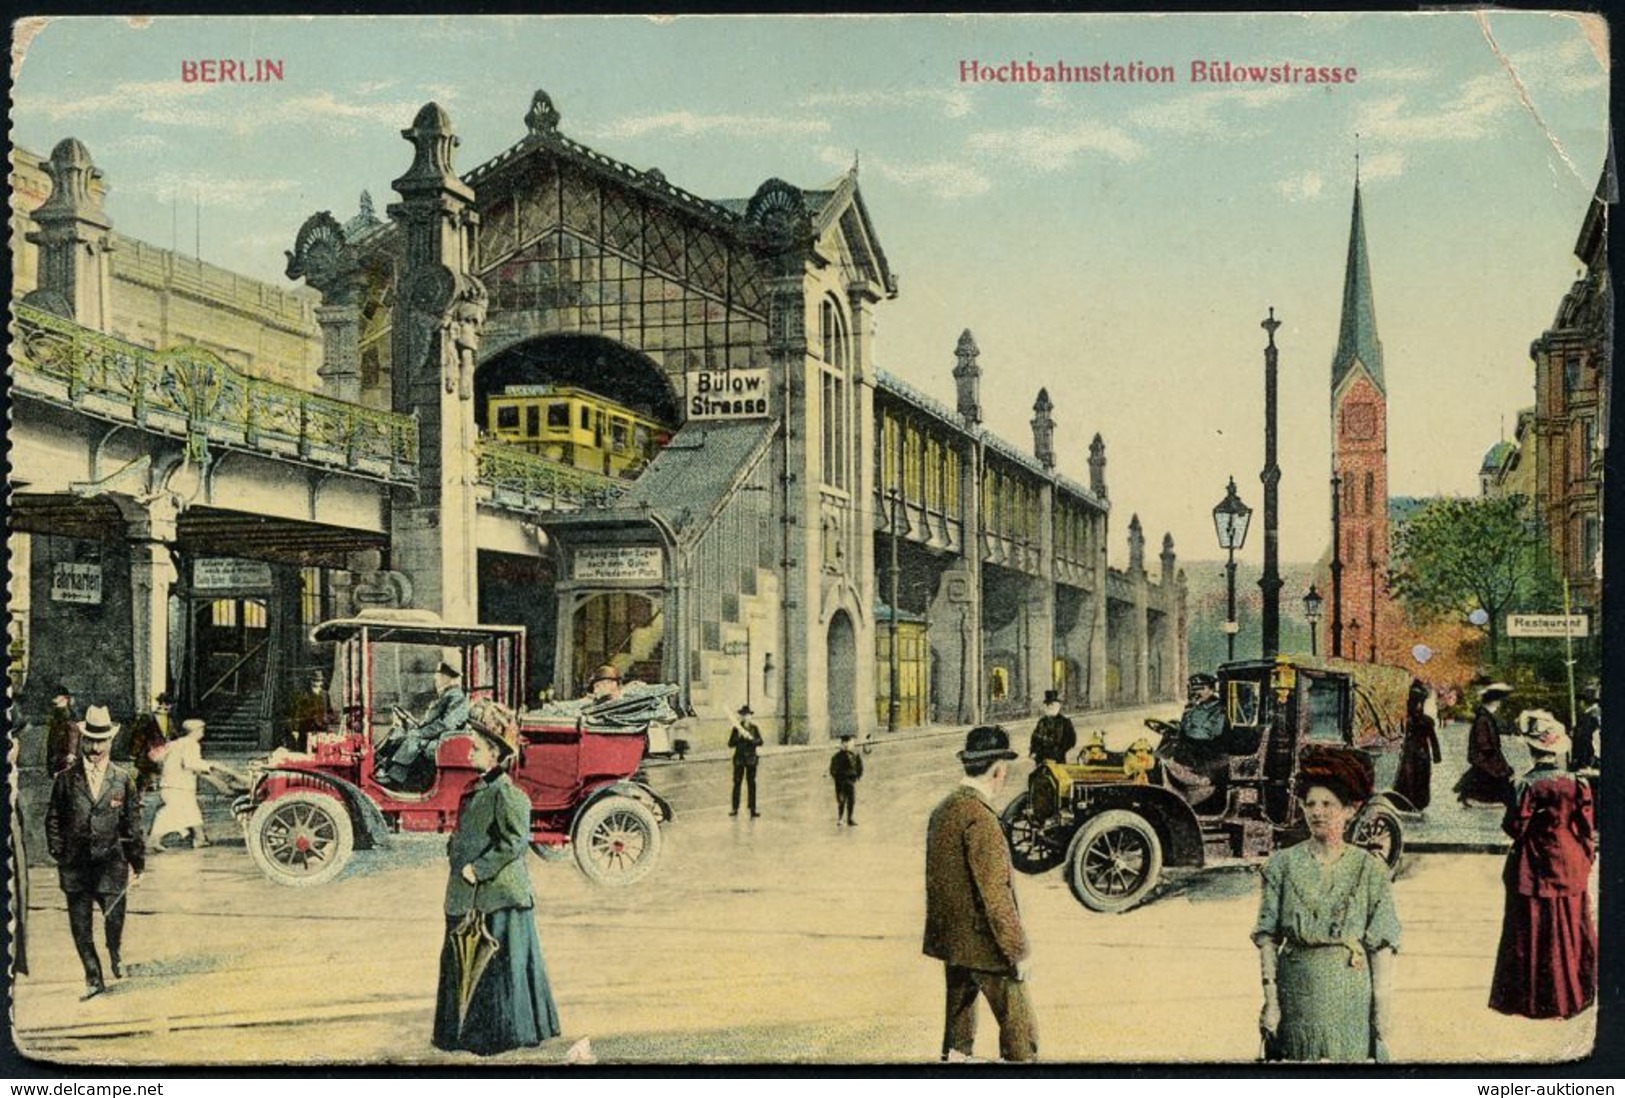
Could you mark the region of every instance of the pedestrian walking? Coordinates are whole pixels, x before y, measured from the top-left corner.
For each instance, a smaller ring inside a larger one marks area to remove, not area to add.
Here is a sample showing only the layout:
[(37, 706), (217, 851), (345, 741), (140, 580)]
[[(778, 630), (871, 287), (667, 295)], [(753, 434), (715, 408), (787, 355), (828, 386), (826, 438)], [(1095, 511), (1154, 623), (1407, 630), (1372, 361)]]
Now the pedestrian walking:
[(852, 815), (855, 805), (855, 795), (856, 783), (862, 778), (864, 770), (863, 760), (854, 747), (854, 736), (850, 733), (842, 733), (839, 738), (840, 746), (831, 759), (829, 770), (835, 789), (837, 824), (842, 822), (843, 815), (848, 826), (856, 826)]
[(1067, 756), (1076, 746), (1077, 738), (1073, 723), (1061, 713), (1061, 702), (1059, 692), (1052, 689), (1045, 692), (1043, 700), (1044, 715), (1039, 718), (1029, 742), (1029, 753), (1037, 766), (1042, 766), (1044, 762), (1051, 761), (1064, 764)]
[(55, 775), (74, 763), (79, 757), (79, 741), (81, 733), (81, 720), (74, 707), (72, 693), (66, 685), (58, 684), (53, 692), (52, 703), (45, 720), (45, 764), (48, 774)]
[(981, 725), (968, 731), (964, 749), (958, 753), (965, 774), (960, 784), (937, 805), (929, 819), (926, 840), (926, 916), (922, 952), (944, 963), (946, 991), (945, 1019), (941, 1049), (942, 1060), (972, 1056), (977, 1025), (977, 998), (985, 997), (999, 1027), (1000, 1057), (1008, 1061), (1034, 1060), (1037, 1053), (1036, 1026), (1025, 983), (1029, 944), (1014, 894), (1009, 849), (992, 804), (1008, 781), (1010, 761), (1017, 758), (1002, 727)]
[(1598, 741), (1601, 730), (1600, 684), (1591, 680), (1580, 690), (1582, 709), (1576, 721), (1573, 737), (1573, 747), (1569, 765), (1574, 772), (1599, 769)]
[(1408, 692), (1405, 728), (1400, 764), (1393, 789), (1417, 810), (1427, 809), (1431, 799), (1432, 765), (1443, 760), (1434, 719), (1426, 712), (1430, 690), (1419, 680), (1413, 679)]
[(1303, 1061), (1388, 1061), (1392, 976), (1401, 930), (1390, 887), (1387, 866), (1378, 856), (1343, 841), (1349, 824), (1372, 793), (1373, 777), (1369, 760), (1357, 749), (1329, 746), (1305, 752), (1294, 787), (1309, 829), (1309, 839), (1273, 854), (1264, 869), (1259, 916), (1251, 937), (1260, 951), (1264, 1003), (1260, 1017), (1265, 1059)]
[(180, 735), (169, 743), (163, 756), (159, 787), (161, 805), (153, 821), (148, 853), (162, 853), (164, 839), (175, 833), (190, 833), (194, 850), (211, 845), (205, 834), (203, 817), (197, 794), (197, 779), (213, 768), (202, 756), (202, 742), (205, 732), (205, 721), (193, 718), (181, 722)]
[(85, 974), (85, 1000), (106, 991), (101, 962), (93, 939), (93, 904), (102, 911), (106, 946), (113, 979), (123, 978), (121, 952), (128, 891), (137, 884), (145, 867), (139, 804), (133, 771), (110, 760), (111, 741), (118, 730), (105, 706), (89, 707), (80, 738), (80, 757), (54, 777), (45, 821), (48, 851), (57, 864), (59, 886), (65, 895), (70, 931)]
[(1595, 1002), (1597, 986), (1597, 933), (1592, 916), (1588, 888), (1595, 855), (1594, 793), (1587, 779), (1563, 770), (1562, 760), (1571, 745), (1561, 723), (1547, 711), (1533, 710), (1521, 714), (1521, 731), (1535, 765), (1515, 782), (1514, 797), (1502, 825), (1514, 842), (1503, 871), (1506, 901), (1489, 1005), (1501, 1013), (1537, 1018), (1570, 1018)]
[(172, 732), (172, 696), (167, 692), (160, 692), (155, 699), (152, 709), (138, 714), (132, 721), (126, 735), (122, 735), (115, 740), (113, 754), (114, 760), (131, 764), (136, 774), (138, 790), (141, 796), (158, 787), (162, 769), (162, 759)]
[(537, 1044), (562, 1032), (535, 928), (534, 896), (524, 862), (530, 839), (530, 801), (506, 773), (515, 755), (514, 746), (499, 735), (470, 724), (470, 763), (482, 773), (462, 800), (456, 829), (448, 841), (449, 872), (444, 903), (446, 930), (440, 964), (432, 1042), (438, 1048), (488, 1055)]
[(742, 782), (748, 786), (748, 807), (751, 818), (758, 817), (757, 782), (758, 751), (764, 741), (758, 726), (749, 719), (754, 713), (748, 704), (740, 707), (727, 744), (733, 751), (732, 787), (730, 816), (738, 816)]
[(1505, 806), (1510, 803), (1512, 792), (1512, 769), (1505, 758), (1500, 743), (1501, 737), (1507, 733), (1498, 714), (1504, 700), (1513, 690), (1504, 682), (1493, 682), (1480, 689), (1480, 703), (1475, 709), (1468, 739), (1469, 767), (1453, 788), (1463, 806), (1475, 801)]

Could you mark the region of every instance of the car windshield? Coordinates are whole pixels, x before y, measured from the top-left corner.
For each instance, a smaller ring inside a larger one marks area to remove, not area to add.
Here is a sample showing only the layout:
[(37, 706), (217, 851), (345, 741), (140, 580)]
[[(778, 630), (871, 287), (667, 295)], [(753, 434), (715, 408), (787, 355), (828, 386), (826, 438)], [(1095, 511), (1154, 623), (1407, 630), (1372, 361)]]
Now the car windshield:
[(1337, 743), (1344, 743), (1343, 724), (1343, 693), (1336, 680), (1310, 674), (1307, 694), (1308, 712), (1307, 738), (1314, 741)]
[(1251, 727), (1257, 724), (1259, 719), (1258, 686), (1255, 682), (1241, 679), (1233, 679), (1228, 683), (1227, 720), (1231, 726)]

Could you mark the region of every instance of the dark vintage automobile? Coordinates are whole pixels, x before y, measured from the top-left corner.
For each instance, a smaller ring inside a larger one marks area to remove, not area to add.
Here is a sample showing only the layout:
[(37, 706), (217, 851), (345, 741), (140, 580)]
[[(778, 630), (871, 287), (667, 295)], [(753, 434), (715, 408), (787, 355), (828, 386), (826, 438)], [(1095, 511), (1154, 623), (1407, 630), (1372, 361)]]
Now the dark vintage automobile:
[(524, 693), (524, 628), (498, 625), (449, 626), (423, 611), (366, 610), (356, 617), (317, 625), (313, 638), (334, 644), (333, 698), (336, 704), (327, 732), (311, 732), (304, 752), (280, 750), (253, 766), (252, 790), (233, 806), (245, 830), (248, 853), (267, 878), (285, 885), (309, 887), (338, 876), (356, 848), (381, 846), (393, 832), (446, 833), (455, 829), (462, 798), (480, 774), (471, 763), (469, 734), (453, 732), (440, 739), (425, 781), (408, 789), (385, 784), (377, 772), (377, 748), (433, 696), (432, 672), (443, 660), (460, 669), (470, 704), (470, 720), (505, 735), (518, 748), (510, 780), (531, 799), (531, 846), (545, 858), (573, 852), (581, 871), (598, 883), (624, 886), (651, 870), (662, 848), (661, 824), (673, 816), (669, 805), (640, 779), (651, 726), (676, 718), (667, 703), (675, 686), (646, 684), (619, 698), (515, 711)]
[[(1274, 661), (1240, 661), (1219, 668), (1218, 691), (1226, 713), (1227, 776), (1222, 793), (1195, 807), (1182, 796), (1168, 771), (1167, 758), (1180, 729), (1175, 723), (1148, 719), (1146, 725), (1161, 738), (1153, 751), (1149, 739), (1124, 752), (1106, 752), (1100, 744), (1086, 746), (1077, 763), (1045, 763), (1033, 771), (1026, 790), (1006, 806), (1001, 818), (1017, 870), (1037, 874), (1062, 865), (1073, 895), (1091, 911), (1122, 912), (1147, 899), (1167, 867), (1200, 868), (1260, 859), (1306, 835), (1302, 812), (1292, 788), (1300, 755), (1315, 744), (1355, 745), (1373, 751), (1392, 738), (1391, 713), (1374, 690), (1356, 681), (1357, 670), (1336, 670), (1326, 661), (1281, 657)], [(1401, 818), (1389, 795), (1381, 792), (1370, 800), (1351, 824), (1350, 840), (1380, 855), (1393, 868), (1403, 847)]]

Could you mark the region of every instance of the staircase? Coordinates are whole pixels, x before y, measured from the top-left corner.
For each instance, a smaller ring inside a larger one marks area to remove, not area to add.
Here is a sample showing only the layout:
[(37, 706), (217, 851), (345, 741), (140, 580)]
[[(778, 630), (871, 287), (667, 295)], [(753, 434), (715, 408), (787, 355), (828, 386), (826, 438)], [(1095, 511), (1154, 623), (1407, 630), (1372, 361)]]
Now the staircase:
[(199, 715), (206, 723), (206, 745), (212, 745), (224, 750), (257, 750), (260, 745), (260, 731), (263, 720), (262, 713), (265, 698), (263, 689), (255, 689), (244, 693), (232, 695), (218, 695), (206, 703)]

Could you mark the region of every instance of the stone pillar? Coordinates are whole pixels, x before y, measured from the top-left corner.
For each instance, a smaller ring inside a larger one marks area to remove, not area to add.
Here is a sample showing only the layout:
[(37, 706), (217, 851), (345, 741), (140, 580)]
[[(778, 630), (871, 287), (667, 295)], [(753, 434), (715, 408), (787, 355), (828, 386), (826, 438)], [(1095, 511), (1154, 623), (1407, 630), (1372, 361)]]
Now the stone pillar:
[[(359, 358), (360, 302), (365, 286), (357, 251), (347, 240), (343, 229), (331, 214), (325, 211), (309, 217), (298, 232), (294, 250), (287, 253), (286, 275), (291, 279), (304, 278), (307, 284), (322, 294), (323, 302), (315, 314), (323, 333), (323, 361), (319, 371), (324, 395), (352, 402), (360, 402), (361, 392)], [(365, 208), (370, 211), (370, 198)]]
[(1108, 497), (1105, 475), (1106, 464), (1105, 447), (1101, 434), (1096, 433), (1090, 445), (1088, 462), (1090, 471), (1090, 492), (1104, 502)]
[(1091, 524), (1091, 546), (1093, 566), (1091, 608), (1093, 620), (1090, 632), (1087, 703), (1092, 710), (1102, 708), (1108, 703), (1107, 682), (1109, 666), (1108, 643), (1108, 555), (1107, 551), (1108, 531), (1108, 515), (1104, 510), (1096, 514)]
[(169, 687), (168, 646), (170, 627), (170, 590), (179, 577), (170, 552), (177, 538), (177, 523), (180, 509), (174, 497), (166, 493), (144, 505), (118, 500), (127, 522), (126, 533), (130, 556), (131, 630), (133, 673), (133, 713), (149, 709), (156, 695)]
[(392, 565), (410, 577), (417, 606), (438, 612), (445, 621), (471, 623), (477, 620), (473, 371), (488, 298), (481, 282), (470, 274), (477, 220), (473, 193), (457, 176), (451, 160), (457, 140), (445, 111), (432, 102), (424, 106), (402, 136), (414, 145), (414, 163), (393, 185), (403, 198), (388, 209), (400, 228), (395, 274), (396, 294), (392, 324), (392, 408), (417, 415), (419, 426), (419, 482), (415, 489), (398, 493), (392, 515)]
[(1144, 537), (1137, 514), (1131, 517), (1129, 529), (1129, 564), (1127, 576), (1133, 588), (1134, 608), (1132, 620), (1135, 685), (1133, 696), (1137, 705), (1150, 702), (1149, 685), (1149, 582), (1145, 566)]
[(1044, 692), (1054, 687), (1054, 676), (1056, 599), (1054, 537), (1054, 512), (1055, 490), (1053, 484), (1045, 483), (1040, 487), (1037, 556), (1037, 577), (1029, 582), (1028, 609), (1028, 663), (1025, 671), (1031, 695), (1030, 703), (1036, 711)]
[(102, 208), (102, 172), (94, 166), (86, 146), (70, 137), (58, 143), (43, 168), (52, 181), (51, 195), (32, 214), (39, 229), (25, 238), (39, 247), (37, 288), (25, 297), (25, 303), (73, 320), (84, 327), (103, 332), (110, 330), (110, 254), (114, 249), (110, 222)]
[(1053, 441), (1054, 432), (1053, 405), (1045, 388), (1040, 388), (1033, 409), (1035, 416), (1030, 422), (1033, 433), (1035, 455), (1046, 471), (1052, 471), (1055, 466), (1055, 455)]
[(984, 460), (983, 442), (973, 437), (962, 458), (960, 482), (961, 490), (961, 512), (964, 517), (963, 562), (965, 573), (962, 632), (963, 659), (960, 716), (961, 723), (978, 724), (983, 720), (985, 711), (983, 604), (984, 596), (982, 567), (983, 525), (981, 484)]
[(361, 310), (358, 304), (324, 304), (316, 309), (315, 315), (323, 334), (323, 362), (318, 371), (324, 395), (353, 403), (361, 403), (361, 386), (359, 344)]
[(956, 384), (957, 410), (967, 427), (974, 428), (981, 422), (981, 407), (979, 399), (979, 384), (981, 370), (977, 362), (979, 351), (971, 331), (966, 328), (959, 338), (955, 352), (956, 364), (952, 372)]

